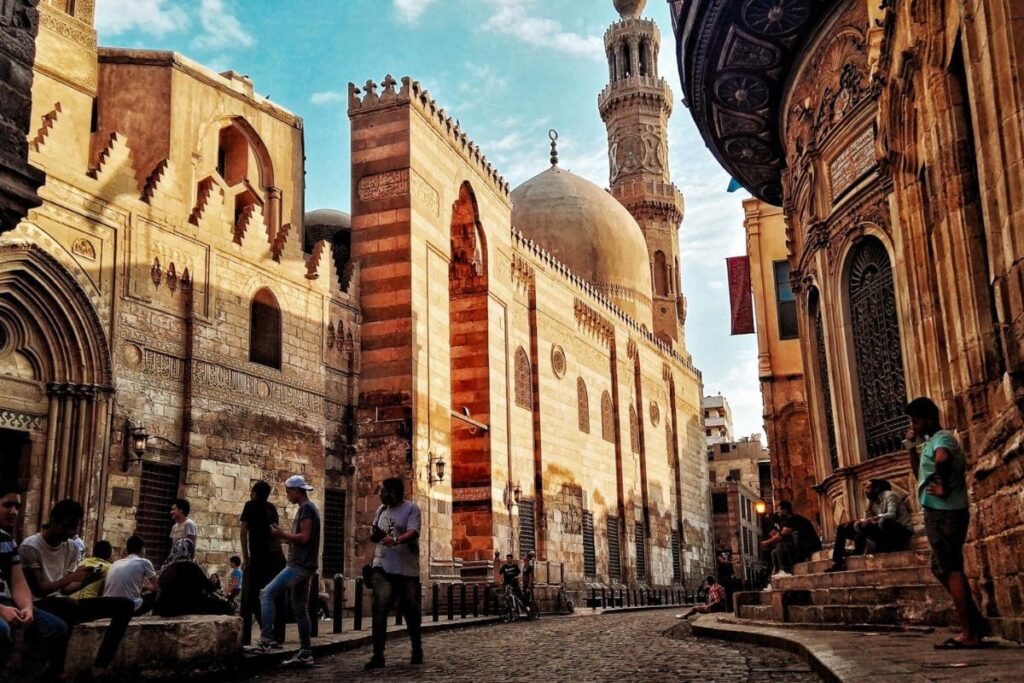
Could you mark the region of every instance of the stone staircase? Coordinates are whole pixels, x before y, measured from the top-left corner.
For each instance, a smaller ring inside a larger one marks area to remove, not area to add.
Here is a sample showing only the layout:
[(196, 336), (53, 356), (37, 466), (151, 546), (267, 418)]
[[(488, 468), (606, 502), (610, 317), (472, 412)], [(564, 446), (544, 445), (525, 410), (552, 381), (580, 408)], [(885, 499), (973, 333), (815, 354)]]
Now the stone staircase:
[(756, 592), (739, 592), (734, 597), (735, 614), (741, 618), (791, 623), (890, 626), (914, 625), (933, 626), (947, 626), (955, 623), (955, 614), (949, 597), (929, 569), (929, 552), (920, 550), (906, 551), (846, 558), (847, 572), (824, 573), (831, 563), (827, 560), (815, 560), (795, 565), (793, 576), (772, 579), (771, 590)]

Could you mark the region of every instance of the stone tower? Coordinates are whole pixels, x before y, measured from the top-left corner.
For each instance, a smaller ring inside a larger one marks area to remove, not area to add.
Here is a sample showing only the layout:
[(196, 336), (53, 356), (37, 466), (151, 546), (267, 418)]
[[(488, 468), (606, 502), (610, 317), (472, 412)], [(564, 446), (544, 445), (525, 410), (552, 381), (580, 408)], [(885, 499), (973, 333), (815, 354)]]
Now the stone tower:
[(640, 18), (647, 0), (613, 0), (621, 18), (607, 29), (604, 40), (609, 67), (610, 84), (598, 95), (599, 110), (608, 132), (611, 192), (632, 214), (642, 228), (648, 247), (653, 286), (654, 334), (670, 344), (682, 343), (686, 304), (680, 290), (678, 231), (683, 217), (683, 202), (681, 194), (671, 182), (668, 162), (667, 125), (672, 109), (672, 94), (667, 82), (658, 76), (659, 29), (653, 20)]

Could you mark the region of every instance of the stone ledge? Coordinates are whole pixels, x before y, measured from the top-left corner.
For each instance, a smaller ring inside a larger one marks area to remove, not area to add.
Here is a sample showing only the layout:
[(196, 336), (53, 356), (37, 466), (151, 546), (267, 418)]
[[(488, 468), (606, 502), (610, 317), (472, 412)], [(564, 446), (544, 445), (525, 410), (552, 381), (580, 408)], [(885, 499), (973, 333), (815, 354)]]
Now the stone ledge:
[[(237, 666), (240, 650), (242, 619), (229, 616), (197, 616), (179, 618), (141, 617), (133, 619), (118, 651), (113, 666), (119, 677), (132, 676), (135, 680), (174, 679), (204, 676), (212, 673), (234, 670)], [(67, 674), (73, 675), (90, 667), (109, 620), (100, 620), (75, 627), (70, 643), (66, 663)]]

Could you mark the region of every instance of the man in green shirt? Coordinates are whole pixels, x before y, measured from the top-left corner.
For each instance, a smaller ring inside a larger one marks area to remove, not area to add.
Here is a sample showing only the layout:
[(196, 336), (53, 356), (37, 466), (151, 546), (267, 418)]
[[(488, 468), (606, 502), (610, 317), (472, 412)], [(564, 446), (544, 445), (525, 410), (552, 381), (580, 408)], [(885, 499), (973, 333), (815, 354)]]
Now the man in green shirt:
[(927, 397), (919, 397), (910, 402), (905, 411), (912, 421), (906, 435), (912, 469), (917, 473), (917, 496), (923, 510), (926, 534), (932, 551), (931, 570), (950, 594), (961, 624), (961, 634), (936, 645), (937, 649), (960, 649), (980, 646), (982, 638), (990, 634), (990, 627), (974, 602), (964, 570), (963, 546), (967, 536), (969, 517), (965, 456), (957, 440), (952, 433), (941, 428), (939, 408)]

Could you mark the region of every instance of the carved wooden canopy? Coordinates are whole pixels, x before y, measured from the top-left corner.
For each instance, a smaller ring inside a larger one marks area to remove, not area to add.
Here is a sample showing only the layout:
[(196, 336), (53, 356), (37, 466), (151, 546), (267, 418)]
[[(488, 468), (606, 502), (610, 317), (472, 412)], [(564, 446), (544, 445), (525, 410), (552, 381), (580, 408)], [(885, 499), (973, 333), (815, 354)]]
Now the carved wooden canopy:
[(724, 167), (757, 198), (779, 206), (782, 201), (781, 173), (786, 158), (779, 136), (780, 103), (790, 70), (795, 60), (824, 17), (838, 4), (840, 0), (670, 0), (677, 51), (677, 61), (686, 104), (710, 150)]

